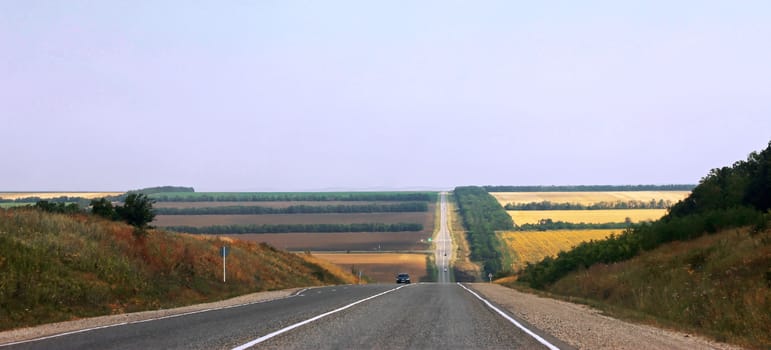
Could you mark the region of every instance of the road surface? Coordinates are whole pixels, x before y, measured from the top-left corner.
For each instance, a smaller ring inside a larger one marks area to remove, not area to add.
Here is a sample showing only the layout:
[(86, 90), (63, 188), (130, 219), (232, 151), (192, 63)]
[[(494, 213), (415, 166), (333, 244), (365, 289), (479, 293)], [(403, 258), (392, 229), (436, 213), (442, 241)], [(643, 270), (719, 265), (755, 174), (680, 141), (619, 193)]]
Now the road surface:
[[(357, 348), (399, 349), (408, 348), (431, 349), (463, 348), (490, 349), (506, 348), (545, 349), (549, 347), (496, 312), (460, 284), (444, 283), (421, 283), (409, 285), (384, 285), (340, 286), (309, 289), (296, 296), (278, 300), (181, 316), (114, 326), (34, 341), (1, 346), (0, 349), (244, 349), (314, 349)], [(555, 339), (541, 335), (546, 343), (562, 349), (570, 348)]]
[(452, 269), (451, 264), (453, 251), (452, 246), (451, 235), (449, 234), (448, 213), (446, 198), (446, 193), (442, 192), (440, 195), (440, 226), (435, 243), (435, 259), (437, 267), (437, 283), (448, 283), (452, 282)]

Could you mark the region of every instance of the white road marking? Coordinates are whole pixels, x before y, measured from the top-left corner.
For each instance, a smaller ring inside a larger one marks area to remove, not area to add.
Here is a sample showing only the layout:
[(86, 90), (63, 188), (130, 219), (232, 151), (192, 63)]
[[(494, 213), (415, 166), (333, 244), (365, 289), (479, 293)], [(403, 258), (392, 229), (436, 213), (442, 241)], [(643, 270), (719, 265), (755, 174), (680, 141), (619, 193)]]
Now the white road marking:
[(275, 301), (281, 299), (291, 298), (299, 295), (297, 294), (281, 298), (277, 298), (257, 301), (247, 303), (200, 310), (183, 313), (164, 316), (155, 318), (117, 323), (108, 325), (76, 330), (42, 337), (8, 343), (0, 344), (0, 348), (20, 344), (45, 340), (74, 334), (83, 333), (96, 330), (121, 326), (148, 322), (173, 318), (197, 314), (212, 311), (222, 310), (239, 307)]
[(294, 329), (310, 323), (325, 317), (344, 310), (356, 305), (405, 287), (406, 285), (400, 286), (375, 295), (357, 301), (339, 308), (314, 317), (284, 328), (261, 337), (234, 348), (231, 350), (243, 350), (265, 341), (279, 335)]
[(496, 307), (491, 303), (460, 283), (457, 284), (480, 300), (484, 302), (487, 306), (497, 312), (497, 313), (534, 338), (542, 344), (551, 350), (558, 350), (560, 349), (530, 330), (508, 315)]

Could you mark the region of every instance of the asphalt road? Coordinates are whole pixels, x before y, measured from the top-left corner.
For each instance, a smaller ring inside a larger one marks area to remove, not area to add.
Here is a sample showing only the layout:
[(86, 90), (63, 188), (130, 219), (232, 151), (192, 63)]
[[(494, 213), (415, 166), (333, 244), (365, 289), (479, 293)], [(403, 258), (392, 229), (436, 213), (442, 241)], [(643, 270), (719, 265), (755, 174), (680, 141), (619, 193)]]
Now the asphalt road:
[[(546, 349), (547, 347), (500, 315), (460, 285), (449, 283), (422, 283), (409, 285), (374, 285), (329, 287), (310, 289), (296, 296), (273, 301), (176, 317), (98, 329), (52, 338), (7, 346), (0, 349), (231, 349), (237, 348), (308, 349), (370, 348), (387, 349), (436, 349), (459, 348), (490, 349)], [(562, 349), (568, 347), (544, 335), (545, 340)]]
[(452, 258), (453, 251), (451, 238), (448, 227), (448, 217), (447, 210), (446, 193), (442, 192), (440, 195), (440, 226), (435, 243), (435, 259), (437, 267), (437, 283), (448, 283), (452, 282), (452, 269), (450, 265)]

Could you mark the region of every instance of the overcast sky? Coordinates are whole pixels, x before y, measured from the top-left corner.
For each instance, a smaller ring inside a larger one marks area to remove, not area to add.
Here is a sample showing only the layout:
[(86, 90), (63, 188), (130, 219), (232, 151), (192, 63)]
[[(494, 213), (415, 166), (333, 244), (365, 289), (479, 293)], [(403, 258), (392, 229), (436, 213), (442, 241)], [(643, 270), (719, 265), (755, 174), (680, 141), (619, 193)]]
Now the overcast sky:
[(698, 182), (710, 169), (728, 165), (766, 147), (771, 137), (771, 1), (347, 1), (5, 1), (0, 2), (0, 136), (4, 166), (0, 174), (0, 191), (61, 190), (124, 190), (163, 185), (194, 186), (198, 191), (450, 188), (460, 185), (668, 184)]

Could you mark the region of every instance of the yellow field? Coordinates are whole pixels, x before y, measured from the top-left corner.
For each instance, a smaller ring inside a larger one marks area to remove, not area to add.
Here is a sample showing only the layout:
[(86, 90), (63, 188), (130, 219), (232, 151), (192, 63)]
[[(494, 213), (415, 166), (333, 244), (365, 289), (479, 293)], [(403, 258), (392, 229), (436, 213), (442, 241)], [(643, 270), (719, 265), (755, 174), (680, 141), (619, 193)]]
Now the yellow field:
[(64, 196), (69, 197), (80, 197), (90, 199), (112, 196), (117, 196), (126, 192), (0, 192), (0, 199), (13, 200), (31, 197), (38, 197), (42, 199), (47, 199), (56, 198)]
[(535, 263), (548, 256), (554, 256), (561, 251), (567, 251), (581, 242), (604, 239), (612, 233), (620, 234), (623, 230), (613, 229), (608, 230), (569, 230), (547, 231), (506, 231), (499, 234), (506, 246), (515, 253), (511, 268), (516, 270), (525, 266), (527, 262)]
[(542, 219), (552, 219), (553, 222), (561, 221), (573, 223), (612, 223), (625, 222), (626, 218), (630, 218), (632, 222), (636, 222), (657, 220), (667, 213), (667, 209), (613, 209), (611, 210), (537, 210), (507, 211), (514, 221), (515, 225), (534, 224), (538, 223)]
[(313, 256), (329, 261), (339, 266), (344, 269), (350, 270), (352, 266), (361, 271), (365, 275), (375, 281), (381, 283), (394, 283), (396, 274), (403, 272), (409, 273), (413, 283), (417, 282), (422, 278), (427, 276), (426, 265), (427, 254), (405, 253), (332, 253), (312, 252)]
[(652, 200), (669, 200), (673, 204), (687, 197), (691, 193), (688, 191), (623, 191), (621, 192), (494, 192), (490, 193), (503, 205), (510, 203), (526, 203), (548, 201), (554, 203), (577, 203), (585, 205), (589, 205), (601, 202), (632, 201), (643, 201), (648, 202)]

